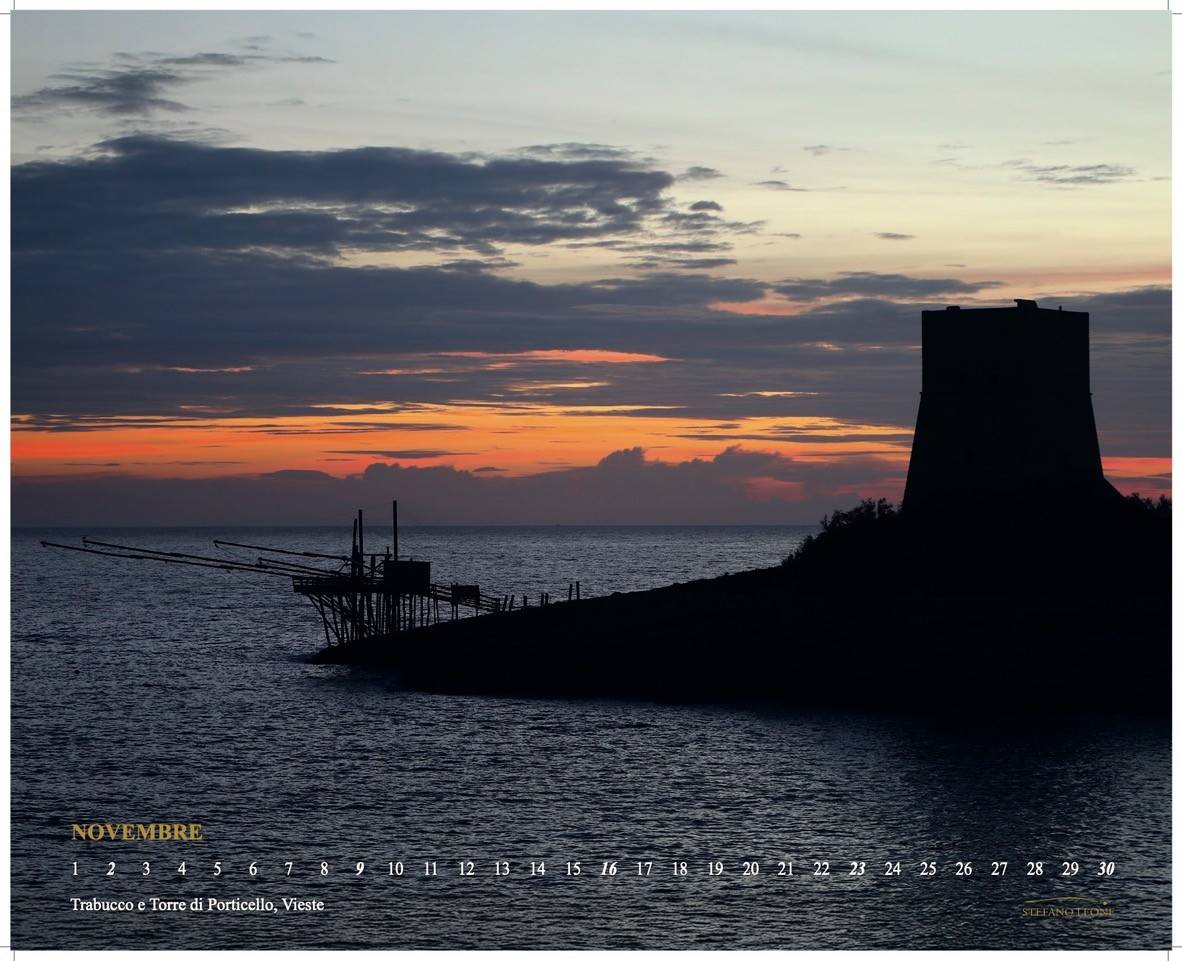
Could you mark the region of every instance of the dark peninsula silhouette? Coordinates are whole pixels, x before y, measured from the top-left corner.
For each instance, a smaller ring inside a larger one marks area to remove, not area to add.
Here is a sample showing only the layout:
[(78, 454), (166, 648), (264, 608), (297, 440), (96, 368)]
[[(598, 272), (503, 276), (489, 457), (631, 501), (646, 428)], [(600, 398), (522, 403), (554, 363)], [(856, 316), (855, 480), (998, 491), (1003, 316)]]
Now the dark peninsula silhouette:
[(923, 391), (903, 508), (878, 500), (835, 514), (782, 566), (654, 589), (438, 624), (406, 636), (323, 650), (316, 660), (394, 669), (405, 686), (438, 691), (551, 696), (622, 696), (679, 700), (767, 699), (828, 708), (981, 713), (1100, 711), (1168, 712), (1170, 701), (1170, 502), (1122, 496), (1103, 478), (1088, 381), (1088, 314), (1039, 308), (1030, 300), (1013, 308), (929, 311), (923, 314)]
[(483, 593), (477, 585), (434, 583), (429, 562), (400, 556), (396, 500), (392, 506), (392, 550), (366, 552), (363, 511), (358, 511), (349, 555), (216, 540), (217, 554), (173, 552), (84, 537), (80, 545), (41, 542), (50, 549), (282, 579), (311, 602), (320, 616), (326, 646), (313, 660), (392, 670), (404, 686), (436, 691), (553, 696), (619, 696), (681, 700), (764, 700), (856, 710), (947, 711), (974, 716), (1016, 712), (1117, 711), (1165, 714), (1170, 706), (1170, 502), (1121, 496), (1103, 476), (1089, 388), (1087, 314), (1039, 309), (1033, 301), (1017, 301), (1017, 307), (923, 312), (923, 393), (902, 509), (880, 500), (835, 513), (780, 566), (650, 590), (583, 599), (576, 582), (563, 603), (543, 594), (537, 607)]

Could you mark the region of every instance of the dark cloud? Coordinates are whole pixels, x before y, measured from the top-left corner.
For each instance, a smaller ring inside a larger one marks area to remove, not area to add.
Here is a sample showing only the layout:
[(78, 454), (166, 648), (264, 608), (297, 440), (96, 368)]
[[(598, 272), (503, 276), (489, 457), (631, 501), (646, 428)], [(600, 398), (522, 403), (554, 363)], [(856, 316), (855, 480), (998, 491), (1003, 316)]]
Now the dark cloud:
[(724, 220), (708, 210), (701, 209), (684, 211), (672, 209), (662, 215), (661, 222), (673, 232), (696, 234), (718, 234), (725, 231), (727, 235), (735, 234), (753, 233), (763, 226), (764, 221), (742, 222)]
[(694, 212), (711, 211), (722, 212), (723, 208), (720, 204), (714, 201), (704, 200), (695, 202), (690, 205), (690, 210)]
[[(1168, 339), (1171, 335), (1172, 289), (1167, 285), (1148, 285), (1128, 290), (1088, 295), (1084, 298), (1070, 296), (1063, 301), (1064, 305), (1075, 304), (1069, 309), (1086, 309), (1094, 314), (1093, 331), (1104, 336), (1121, 334), (1144, 335)], [(1050, 301), (1044, 297), (1044, 304)]]
[[(35, 430), (57, 433), (91, 432), (119, 428), (130, 429), (192, 424), (208, 424), (220, 418), (299, 417), (313, 416), (332, 418), (357, 411), (336, 409), (329, 405), (308, 406), (299, 404), (258, 404), (259, 396), (269, 396), (267, 387), (244, 385), (242, 393), (234, 398), (243, 402), (243, 406), (196, 412), (191, 408), (201, 405), (178, 404), (170, 413), (139, 417), (116, 414), (96, 414), (83, 411), (72, 413), (27, 413), (19, 415), (13, 425), (13, 431)], [(279, 436), (313, 436), (343, 434), (391, 433), (394, 429), (389, 421), (355, 421), (345, 419), (309, 427), (294, 426), (278, 422), (255, 421), (238, 427), (242, 432), (272, 434)], [(468, 430), (466, 426), (443, 422), (418, 422), (398, 421), (396, 431), (445, 431)], [(96, 372), (89, 373), (75, 369), (75, 373), (96, 386), (103, 380), (110, 387), (111, 380)], [(171, 406), (181, 395), (161, 391), (160, 400)], [(157, 407), (150, 398), (145, 397), (139, 409)], [(376, 408), (369, 413), (399, 413), (395, 410)], [(127, 373), (116, 372), (113, 377), (127, 379)], [(225, 445), (213, 444), (202, 447), (220, 447)], [(113, 402), (124, 402), (121, 397)]]
[[(319, 425), (313, 428), (292, 427), (280, 424), (266, 425), (254, 425), (246, 429), (258, 432), (283, 435), (311, 436), (325, 434), (334, 434), (399, 433), (409, 431), (444, 431), (469, 430), (465, 426), (442, 422), (412, 422), (400, 421), (394, 426), (388, 421), (361, 421), (339, 420), (326, 427)], [(335, 413), (328, 409), (317, 408), (321, 416), (329, 417), (338, 416), (339, 412)], [(291, 416), (285, 408), (281, 413)]]
[(333, 62), (323, 57), (259, 52), (252, 53), (199, 52), (187, 55), (169, 55), (157, 53), (119, 53), (108, 66), (82, 65), (70, 66), (50, 77), (51, 83), (32, 92), (12, 97), (12, 107), (18, 115), (37, 115), (60, 110), (81, 110), (118, 116), (147, 115), (157, 112), (180, 112), (189, 108), (170, 95), (175, 90), (220, 70), (239, 70), (280, 63), (323, 64)]
[[(730, 443), (744, 441), (781, 442), (788, 440), (798, 443), (825, 445), (838, 444), (877, 444), (900, 445), (899, 453), (907, 453), (913, 435), (911, 431), (891, 433), (857, 433), (835, 434), (803, 429), (786, 429), (768, 433), (714, 432), (689, 432), (675, 435), (679, 438)], [(837, 456), (837, 453), (827, 451), (820, 456)], [(849, 452), (838, 452), (845, 455)]]
[(183, 56), (131, 55), (132, 62), (143, 61), (173, 67), (195, 67), (240, 68), (266, 63), (326, 64), (336, 62), (324, 57), (303, 55), (269, 55), (249, 54), (245, 55), (214, 52), (204, 52)]
[(694, 240), (685, 240), (654, 242), (615, 242), (611, 245), (617, 250), (629, 252), (645, 252), (657, 254), (676, 253), (705, 253), (725, 251), (731, 249), (728, 243), (711, 240), (692, 239)]
[(560, 143), (532, 145), (520, 148), (519, 153), (548, 159), (563, 160), (634, 160), (638, 159), (634, 151), (621, 147), (596, 143), (564, 142)]
[(786, 181), (775, 179), (756, 182), (752, 185), (755, 186), (781, 191), (800, 192), (807, 192), (807, 188), (802, 188), (791, 184)]
[(311, 482), (319, 486), (332, 483), (337, 480), (331, 475), (321, 471), (302, 469), (284, 469), (258, 475), (259, 481), (277, 481), (282, 483), (301, 482)]
[(12, 97), (12, 108), (17, 115), (27, 112), (42, 113), (60, 109), (77, 108), (115, 115), (146, 114), (153, 111), (181, 112), (188, 109), (183, 103), (166, 97), (165, 93), (189, 81), (188, 77), (178, 71), (161, 68), (128, 66), (123, 68), (86, 70), (81, 68), (62, 72), (54, 76), (54, 84), (23, 95)]
[[(631, 262), (646, 269), (705, 269), (729, 264), (730, 238), (757, 230), (761, 224), (724, 220), (720, 205), (702, 201), (682, 210), (666, 193), (674, 178), (600, 145), (555, 144), (551, 153), (596, 155), (607, 159), (543, 159), (519, 155), (504, 157), (463, 156), (394, 148), (365, 148), (323, 152), (273, 151), (229, 147), (138, 134), (101, 143), (98, 154), (66, 161), (23, 164), (13, 170), (14, 246), (33, 258), (118, 248), (127, 254), (248, 251), (326, 259), (354, 250), (468, 252), (480, 257), (455, 257), (444, 265), (454, 271), (477, 272), (516, 265), (496, 253), (502, 244), (542, 245), (557, 242), (600, 246), (638, 257)], [(702, 263), (691, 263), (688, 254), (715, 254)]]
[(914, 235), (892, 232), (877, 232), (873, 235), (881, 240), (900, 241), (915, 239)]
[(445, 261), (437, 265), (439, 270), (469, 273), (478, 273), (520, 266), (520, 262), (497, 256), (492, 256), (481, 258), (464, 258)]
[(867, 271), (847, 271), (839, 273), (836, 278), (824, 280), (785, 280), (774, 286), (775, 292), (795, 300), (810, 301), (833, 297), (849, 296), (923, 300), (946, 295), (974, 295), (988, 289), (1003, 286), (1002, 281), (990, 280), (971, 282), (953, 278), (926, 278), (895, 274), (886, 274)]
[[(56, 163), (26, 163), (13, 169), (13, 246), (24, 251), (112, 248), (126, 251), (267, 249), (323, 255), (350, 248), (373, 250), (471, 250), (488, 254), (504, 243), (543, 244), (559, 240), (634, 233), (656, 218), (677, 214), (663, 193), (674, 181), (669, 174), (620, 160), (549, 161), (519, 157), (468, 158), (426, 151), (375, 147), (316, 152), (231, 148), (149, 136), (127, 136), (103, 143), (101, 156)], [(675, 227), (719, 228), (718, 217), (698, 211)]]
[(803, 150), (815, 156), (823, 156), (835, 152), (848, 152), (853, 148), (847, 147), (837, 146), (829, 144), (813, 144), (803, 146)]
[(448, 456), (457, 456), (463, 452), (427, 449), (391, 450), (373, 450), (355, 449), (353, 450), (327, 450), (322, 453), (329, 454), (338, 454), (370, 456), (394, 460), (404, 460), (429, 459)]
[(691, 166), (676, 178), (682, 181), (698, 181), (722, 178), (724, 175), (717, 169), (705, 166)]
[(1107, 163), (1076, 165), (1059, 164), (1055, 165), (1041, 165), (1025, 160), (1018, 160), (1004, 164), (1019, 171), (1023, 179), (1058, 186), (1106, 185), (1135, 179), (1137, 175), (1136, 169), (1127, 165)]
[(725, 257), (715, 258), (666, 258), (645, 258), (635, 261), (636, 265), (645, 269), (713, 269), (736, 264), (737, 260)]
[[(725, 318), (704, 309), (714, 301), (750, 301), (763, 296), (765, 285), (751, 281), (664, 273), (570, 285), (543, 285), (481, 273), (429, 268), (345, 268), (255, 256), (210, 259), (161, 255), (126, 256), (94, 252), (81, 264), (58, 257), (23, 257), (14, 291), (14, 348), (23, 386), (33, 387), (46, 368), (103, 368), (145, 401), (166, 385), (186, 383), (188, 389), (231, 395), (236, 387), (278, 376), (272, 362), (335, 356), (376, 357), (444, 350), (517, 350), (587, 347), (588, 321), (594, 319), (605, 339), (639, 343), (665, 339), (637, 321), (638, 313), (663, 313), (662, 330), (688, 311), (725, 327)], [(175, 369), (257, 368), (237, 374), (191, 376)], [(291, 393), (314, 390), (319, 379), (312, 370)], [(354, 369), (375, 369), (375, 363), (353, 361)], [(67, 396), (75, 394), (68, 384), (59, 384)]]

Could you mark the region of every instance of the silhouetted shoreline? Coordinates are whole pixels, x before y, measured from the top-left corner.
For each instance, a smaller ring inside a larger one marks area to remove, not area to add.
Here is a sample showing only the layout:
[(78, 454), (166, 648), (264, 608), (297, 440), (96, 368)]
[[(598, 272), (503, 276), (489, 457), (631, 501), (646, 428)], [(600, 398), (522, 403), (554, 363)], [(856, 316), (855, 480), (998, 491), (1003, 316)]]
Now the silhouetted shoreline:
[(393, 670), (407, 688), (454, 693), (629, 698), (682, 701), (770, 701), (856, 711), (1028, 713), (1120, 712), (1164, 715), (1170, 708), (1169, 503), (1126, 498), (1111, 510), (1092, 510), (1087, 525), (1070, 509), (977, 514), (954, 525), (919, 525), (880, 501), (826, 518), (824, 530), (781, 566), (641, 591), (440, 624), (401, 639), (321, 651), (313, 660)]

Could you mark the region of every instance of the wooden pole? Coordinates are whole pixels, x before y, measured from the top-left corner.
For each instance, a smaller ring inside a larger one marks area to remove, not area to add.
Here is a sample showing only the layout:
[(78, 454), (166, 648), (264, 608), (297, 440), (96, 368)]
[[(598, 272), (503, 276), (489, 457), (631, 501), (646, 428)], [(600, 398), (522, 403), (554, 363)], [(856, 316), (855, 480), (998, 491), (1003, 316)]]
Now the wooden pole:
[(395, 562), (397, 562), (399, 556), (398, 533), (398, 503), (396, 499), (392, 503), (392, 521), (393, 543), (393, 553)]

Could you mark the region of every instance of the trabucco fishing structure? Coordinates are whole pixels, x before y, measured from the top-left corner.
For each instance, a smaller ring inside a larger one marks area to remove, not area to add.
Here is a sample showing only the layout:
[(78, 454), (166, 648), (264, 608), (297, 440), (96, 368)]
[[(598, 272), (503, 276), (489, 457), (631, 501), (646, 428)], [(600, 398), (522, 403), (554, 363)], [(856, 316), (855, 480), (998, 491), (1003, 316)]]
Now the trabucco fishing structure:
[[(365, 553), (364, 512), (359, 509), (353, 522), (352, 543), (348, 556), (213, 539), (215, 548), (261, 552), (253, 562), (237, 558), (158, 550), (82, 537), (82, 546), (42, 541), (42, 547), (124, 559), (149, 561), (290, 579), (294, 592), (307, 597), (320, 614), (327, 647), (370, 645), (409, 631), (427, 628), (449, 617), (504, 614), (530, 607), (527, 595), (488, 595), (477, 584), (434, 584), (431, 561), (399, 556), (398, 501), (392, 501), (392, 546), (379, 553)], [(581, 598), (581, 583), (573, 582), (568, 589), (568, 602)], [(536, 604), (544, 606), (554, 602), (550, 593), (541, 593)]]

